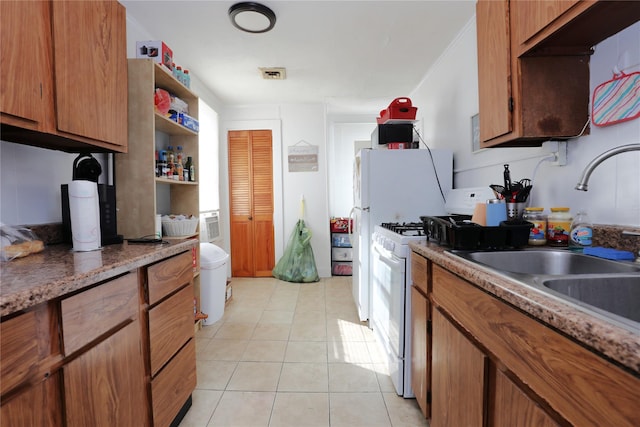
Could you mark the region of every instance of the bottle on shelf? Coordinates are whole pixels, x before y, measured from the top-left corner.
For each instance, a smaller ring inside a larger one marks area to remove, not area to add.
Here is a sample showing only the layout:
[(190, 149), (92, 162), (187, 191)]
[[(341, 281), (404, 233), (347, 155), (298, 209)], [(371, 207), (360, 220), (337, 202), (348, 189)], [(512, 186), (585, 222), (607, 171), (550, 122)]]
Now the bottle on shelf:
[(585, 211), (579, 211), (571, 223), (571, 229), (569, 239), (569, 249), (575, 251), (581, 252), (584, 248), (592, 245), (593, 229), (590, 219)]
[(184, 179), (184, 170), (183, 153), (182, 146), (177, 146), (176, 157), (175, 166), (176, 164), (176, 171), (178, 176), (178, 180), (183, 181)]
[(192, 157), (188, 155), (184, 168), (184, 181), (188, 181), (187, 182), (191, 181), (191, 169), (193, 165), (192, 164)]
[(181, 84), (184, 80), (182, 67), (181, 66), (177, 66), (176, 76), (177, 80), (181, 82)]
[(183, 80), (184, 78), (183, 84), (188, 88), (190, 88), (190, 77), (189, 70), (187, 69), (185, 69), (183, 73)]
[(187, 163), (189, 171), (188, 173), (190, 182), (194, 182), (196, 181), (195, 172), (195, 166), (193, 163), (192, 158), (190, 155), (187, 159)]
[(168, 145), (167, 149), (167, 153), (166, 155), (167, 159), (168, 177), (169, 179), (173, 179), (173, 177), (175, 169), (175, 155), (173, 150), (173, 146)]

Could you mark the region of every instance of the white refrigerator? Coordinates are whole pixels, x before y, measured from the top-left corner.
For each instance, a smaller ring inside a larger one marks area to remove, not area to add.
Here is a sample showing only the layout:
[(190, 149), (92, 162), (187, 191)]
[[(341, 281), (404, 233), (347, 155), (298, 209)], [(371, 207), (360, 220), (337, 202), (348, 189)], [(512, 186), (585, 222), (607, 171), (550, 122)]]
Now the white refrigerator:
[(356, 155), (354, 163), (354, 205), (352, 209), (353, 229), (350, 236), (353, 249), (352, 291), (361, 322), (368, 320), (371, 312), (371, 276), (371, 239), (376, 224), (397, 222), (420, 222), (420, 216), (446, 215), (444, 197), (452, 187), (453, 154), (451, 150), (443, 149), (413, 149), (401, 150), (362, 149)]

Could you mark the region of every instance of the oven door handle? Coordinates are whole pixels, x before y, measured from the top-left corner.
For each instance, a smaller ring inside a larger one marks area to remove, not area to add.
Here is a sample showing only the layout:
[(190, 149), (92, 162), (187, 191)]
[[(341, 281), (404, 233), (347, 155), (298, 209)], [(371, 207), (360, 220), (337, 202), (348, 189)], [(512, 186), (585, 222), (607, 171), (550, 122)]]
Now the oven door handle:
[(388, 255), (382, 253), (379, 249), (377, 245), (373, 245), (373, 249), (379, 254), (379, 259), (384, 263), (394, 270), (402, 271), (404, 263), (403, 260), (392, 253)]

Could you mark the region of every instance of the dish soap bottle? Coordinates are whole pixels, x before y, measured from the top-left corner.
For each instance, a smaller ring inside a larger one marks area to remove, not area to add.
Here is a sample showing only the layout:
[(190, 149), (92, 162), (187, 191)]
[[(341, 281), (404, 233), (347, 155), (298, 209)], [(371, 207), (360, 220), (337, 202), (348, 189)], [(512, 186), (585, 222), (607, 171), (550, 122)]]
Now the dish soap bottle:
[(575, 217), (571, 225), (569, 244), (569, 249), (572, 250), (581, 252), (584, 248), (592, 245), (593, 228), (589, 218), (585, 211), (579, 211)]

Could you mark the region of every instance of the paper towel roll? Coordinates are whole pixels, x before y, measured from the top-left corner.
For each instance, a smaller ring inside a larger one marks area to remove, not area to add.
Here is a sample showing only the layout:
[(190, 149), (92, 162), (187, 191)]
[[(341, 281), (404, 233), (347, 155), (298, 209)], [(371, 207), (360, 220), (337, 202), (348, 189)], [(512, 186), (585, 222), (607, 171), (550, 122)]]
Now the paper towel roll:
[(91, 181), (79, 180), (74, 180), (68, 185), (69, 199), (69, 205), (73, 247), (73, 251), (90, 251), (99, 249), (101, 241), (99, 202), (97, 187), (97, 183)]

